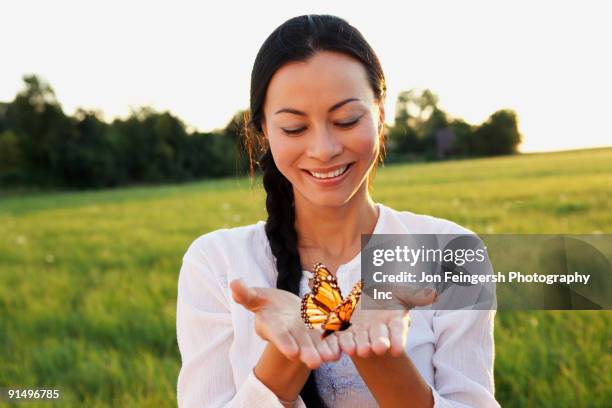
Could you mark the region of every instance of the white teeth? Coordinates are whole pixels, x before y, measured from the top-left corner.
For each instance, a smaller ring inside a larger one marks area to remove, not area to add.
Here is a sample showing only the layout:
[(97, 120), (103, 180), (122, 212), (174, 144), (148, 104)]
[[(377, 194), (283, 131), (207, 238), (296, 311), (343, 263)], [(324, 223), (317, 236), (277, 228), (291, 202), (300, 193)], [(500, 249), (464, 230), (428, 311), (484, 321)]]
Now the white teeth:
[(318, 173), (310, 171), (308, 172), (312, 175), (317, 178), (321, 178), (322, 179), (336, 177), (344, 173), (348, 166), (349, 165), (346, 165), (332, 172), (326, 173)]

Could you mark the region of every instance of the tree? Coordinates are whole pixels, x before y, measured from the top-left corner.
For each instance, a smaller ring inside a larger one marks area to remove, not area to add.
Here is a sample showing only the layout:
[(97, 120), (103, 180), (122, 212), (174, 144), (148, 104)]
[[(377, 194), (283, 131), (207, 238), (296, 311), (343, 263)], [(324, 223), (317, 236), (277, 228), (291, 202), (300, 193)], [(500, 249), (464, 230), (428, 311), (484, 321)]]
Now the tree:
[(79, 109), (75, 116), (75, 130), (65, 143), (61, 152), (60, 166), (62, 184), (67, 187), (94, 188), (112, 186), (116, 184), (114, 176), (117, 167), (111, 144), (106, 136), (108, 125), (102, 121), (100, 112)]
[(70, 118), (65, 116), (52, 88), (47, 82), (34, 75), (23, 76), (24, 88), (9, 105), (6, 112), (5, 126), (14, 131), (19, 141), (20, 149), (23, 155), (27, 173), (31, 181), (42, 184), (56, 184), (59, 179), (59, 162), (63, 145), (73, 130)]
[(450, 122), (449, 126), (454, 134), (453, 146), (450, 152), (452, 156), (467, 157), (475, 155), (476, 151), (474, 133), (474, 126), (473, 126), (462, 119), (455, 119)]
[(481, 125), (474, 131), (474, 149), (477, 155), (489, 156), (511, 154), (517, 153), (522, 138), (518, 130), (516, 114), (513, 110), (504, 109), (495, 112)]
[(188, 137), (187, 161), (186, 159), (187, 167), (195, 177), (208, 177), (212, 178), (233, 175), (235, 170), (235, 146), (232, 140), (221, 133), (194, 133)]
[(437, 134), (439, 130), (447, 128), (449, 124), (448, 121), (447, 114), (436, 106), (433, 104), (431, 113), (429, 116), (420, 126), (421, 141), (422, 149), (426, 158), (429, 160), (437, 158), (437, 153), (438, 143)]
[(158, 144), (156, 152), (160, 165), (160, 170), (166, 180), (178, 180), (185, 179), (187, 175), (184, 167), (187, 134), (184, 123), (178, 118), (168, 112), (164, 112), (151, 117), (153, 130)]
[(417, 133), (417, 138), (422, 139), (425, 135), (424, 130), (424, 126), (432, 114), (437, 110), (438, 98), (433, 92), (428, 89), (420, 91), (416, 89), (401, 92), (398, 98), (398, 104), (397, 108), (403, 120)]
[[(169, 112), (157, 112), (149, 107), (135, 108), (127, 119), (116, 119), (111, 123), (105, 122), (98, 111), (79, 109), (73, 117), (65, 115), (51, 86), (44, 80), (34, 75), (23, 76), (24, 86), (11, 103), (0, 103), (0, 183), (87, 188), (94, 188), (135, 183), (175, 182), (197, 178), (225, 177), (249, 172), (249, 159), (244, 144), (246, 111), (238, 111), (228, 122), (225, 128), (207, 133), (188, 131), (181, 120)], [(516, 152), (520, 139), (515, 112), (508, 110), (499, 110), (480, 126), (475, 127), (459, 119), (451, 119), (438, 105), (438, 98), (432, 91), (412, 89), (398, 94), (394, 124), (385, 127), (387, 160), (392, 161), (477, 155), (496, 155)]]
[(424, 90), (410, 89), (399, 94), (397, 99), (394, 125), (389, 128), (390, 151), (403, 155), (417, 153), (431, 158), (435, 157), (436, 145), (436, 134), (437, 130), (447, 127), (448, 121), (446, 113), (438, 107), (438, 97), (429, 89)]
[(419, 150), (419, 145), (416, 132), (411, 125), (411, 115), (408, 106), (411, 96), (411, 91), (406, 91), (399, 94), (397, 99), (393, 126), (388, 128), (388, 135), (387, 133), (390, 155), (391, 159), (394, 153), (404, 154), (415, 153)]
[(0, 133), (0, 181), (13, 184), (21, 181), (23, 174), (23, 157), (16, 134), (12, 130), (7, 130)]

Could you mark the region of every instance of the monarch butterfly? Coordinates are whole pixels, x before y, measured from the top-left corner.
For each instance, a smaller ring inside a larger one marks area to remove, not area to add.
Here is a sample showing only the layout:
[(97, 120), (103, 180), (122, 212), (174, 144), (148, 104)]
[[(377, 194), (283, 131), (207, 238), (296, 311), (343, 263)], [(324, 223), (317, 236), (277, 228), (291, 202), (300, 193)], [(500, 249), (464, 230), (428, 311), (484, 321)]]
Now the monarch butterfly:
[(319, 262), (314, 265), (313, 269), (315, 274), (312, 291), (304, 296), (301, 303), (301, 316), (308, 328), (321, 327), (325, 330), (320, 337), (323, 339), (336, 331), (346, 330), (351, 325), (350, 318), (361, 295), (363, 281), (359, 280), (352, 289), (346, 298), (343, 298), (335, 276), (334, 277), (324, 264)]

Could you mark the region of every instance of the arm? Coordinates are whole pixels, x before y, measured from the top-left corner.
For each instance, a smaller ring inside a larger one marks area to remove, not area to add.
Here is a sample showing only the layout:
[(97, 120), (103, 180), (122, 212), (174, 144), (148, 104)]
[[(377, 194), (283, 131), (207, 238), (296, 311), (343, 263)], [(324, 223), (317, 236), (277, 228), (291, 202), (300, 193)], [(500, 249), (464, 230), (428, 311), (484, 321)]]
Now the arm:
[(432, 357), (432, 364), (435, 370), (434, 384), (427, 384), (405, 352), (406, 337), (409, 319), (402, 318), (402, 311), (390, 310), (363, 310), (359, 307), (354, 316), (354, 324), (347, 330), (338, 334), (342, 350), (351, 356), (358, 371), (381, 406), (405, 406), (407, 397), (416, 406), (441, 408), (446, 407), (500, 407), (494, 397), (493, 365), (494, 355), (493, 324), (495, 310), (437, 310), (432, 320), (432, 328), (435, 338), (435, 352)]
[(300, 299), (292, 293), (274, 288), (247, 287), (241, 279), (231, 281), (230, 286), (234, 301), (255, 314), (255, 330), (257, 335), (268, 343), (261, 358), (258, 362), (254, 370), (255, 375), (269, 388), (284, 401), (293, 401), (297, 399), (299, 405), (303, 407), (303, 402), (298, 396), (308, 377), (311, 369), (315, 369), (324, 361), (336, 361), (340, 356), (340, 349), (335, 336), (330, 336), (325, 340), (321, 341), (320, 336), (322, 331), (307, 329), (299, 316)]
[(432, 391), (427, 383), (421, 376), (409, 357), (404, 353), (397, 357), (391, 355), (388, 353), (382, 356), (375, 356), (364, 358), (353, 356), (352, 360), (356, 368), (381, 407), (405, 407), (409, 399), (411, 407), (425, 407), (429, 408), (435, 406)]
[[(407, 395), (414, 407), (454, 408), (477, 407), (500, 407), (494, 396), (493, 364), (494, 360), (493, 324), (495, 311), (483, 310), (448, 310), (433, 318), (433, 327), (437, 342), (432, 361), (435, 371), (435, 387), (424, 380), (408, 356), (404, 353), (397, 357), (388, 353), (380, 355), (352, 356), (353, 362), (372, 393), (382, 407), (405, 407)], [(361, 340), (357, 338), (356, 342), (358, 347)]]
[[(261, 406), (282, 408), (283, 406), (274, 392), (260, 381), (251, 370), (245, 382), (238, 387), (234, 383), (229, 355), (229, 351), (233, 338), (233, 330), (229, 307), (223, 295), (223, 289), (218, 283), (215, 276), (206, 264), (196, 261), (187, 253), (183, 259), (183, 263), (179, 274), (177, 308), (177, 339), (182, 359), (182, 366), (178, 377), (177, 396), (179, 407), (244, 407)], [(274, 367), (280, 361), (268, 353), (258, 362)], [(297, 406), (305, 406), (299, 397)], [(283, 372), (290, 369), (285, 365)]]
[[(286, 358), (276, 347), (273, 343), (268, 342), (264, 351), (254, 370), (255, 376), (273, 392), (277, 395), (280, 400), (289, 402), (297, 399), (310, 373), (310, 369), (300, 361), (293, 361)], [(289, 403), (285, 406), (291, 406)]]
[(432, 324), (436, 340), (436, 351), (431, 359), (435, 370), (435, 386), (431, 385), (436, 407), (500, 407), (494, 396), (494, 342), (493, 329), (495, 310), (440, 310), (434, 316)]
[[(432, 357), (432, 363), (435, 371), (434, 382), (431, 386), (436, 407), (500, 407), (495, 398), (494, 373), (494, 320), (497, 306), (496, 293), (496, 284), (475, 285), (469, 288), (455, 286), (446, 294), (448, 307), (442, 307), (435, 311), (432, 321), (432, 327), (436, 341), (436, 350)], [(481, 239), (471, 231), (453, 223), (446, 233), (462, 235), (473, 235), (478, 241), (468, 241), (472, 248), (486, 248)], [(493, 273), (493, 268), (487, 254), (486, 262), (472, 263), (469, 268), (470, 273), (484, 275)], [(457, 299), (464, 299), (460, 309)]]
[[(422, 377), (405, 351), (410, 321), (409, 310), (398, 308), (398, 310), (366, 310), (360, 304), (355, 312), (352, 325), (348, 330), (336, 334), (339, 338), (340, 348), (350, 356), (358, 372), (381, 407), (405, 407), (408, 401), (411, 407), (431, 408), (435, 405), (432, 390), (428, 384)], [(432, 303), (436, 298), (435, 292), (431, 291), (423, 293), (408, 291), (402, 293), (402, 300), (411, 307), (417, 304), (424, 305)], [(366, 298), (368, 294), (362, 294), (362, 298)]]

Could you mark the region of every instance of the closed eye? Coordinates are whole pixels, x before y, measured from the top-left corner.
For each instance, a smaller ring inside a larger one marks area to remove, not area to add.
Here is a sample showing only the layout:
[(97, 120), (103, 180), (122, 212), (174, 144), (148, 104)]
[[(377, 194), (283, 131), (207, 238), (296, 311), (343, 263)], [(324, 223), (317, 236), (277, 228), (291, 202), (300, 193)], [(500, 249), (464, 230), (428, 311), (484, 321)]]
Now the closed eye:
[[(350, 128), (357, 124), (359, 121), (364, 115), (360, 116), (347, 122), (341, 122), (335, 123), (336, 126), (340, 128), (345, 129)], [(303, 127), (291, 129), (284, 128), (280, 127), (281, 131), (286, 135), (296, 135), (301, 133), (307, 129), (307, 127)]]
[(289, 129), (281, 128), (282, 132), (287, 135), (294, 135), (298, 134), (302, 132), (307, 128), (305, 127), (300, 127), (302, 128)]
[(356, 124), (357, 124), (363, 115), (362, 115), (348, 122), (344, 122), (336, 123), (336, 127), (337, 126), (341, 128), (349, 128)]

